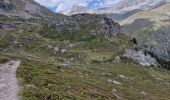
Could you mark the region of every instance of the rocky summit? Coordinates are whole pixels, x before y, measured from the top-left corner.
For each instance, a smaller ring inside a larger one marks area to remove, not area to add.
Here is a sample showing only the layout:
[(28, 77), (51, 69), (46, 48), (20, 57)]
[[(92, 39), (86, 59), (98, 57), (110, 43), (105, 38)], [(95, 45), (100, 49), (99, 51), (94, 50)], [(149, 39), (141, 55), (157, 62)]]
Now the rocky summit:
[[(170, 27), (170, 6), (169, 1), (161, 0), (120, 0), (116, 6), (97, 9), (91, 9), (78, 5), (73, 6), (73, 7), (69, 13), (58, 12), (56, 13), (48, 9), (54, 9), (51, 4), (47, 9), (33, 0), (0, 0), (0, 70), (1, 68), (0, 75), (0, 93), (3, 100), (170, 100), (169, 90), (170, 92), (170, 40)], [(104, 13), (105, 10), (109, 11)]]
[(62, 33), (67, 32), (74, 33), (85, 29), (86, 27), (87, 29), (86, 35), (87, 34), (96, 35), (111, 36), (115, 36), (119, 34), (119, 33), (123, 33), (123, 31), (120, 25), (112, 20), (113, 19), (110, 19), (105, 16), (94, 15), (86, 14), (76, 14), (78, 15), (73, 15), (68, 17), (64, 16), (66, 17), (59, 20), (57, 18), (56, 21), (52, 22), (47, 26), (52, 27), (53, 27), (57, 30), (55, 31), (64, 32)]

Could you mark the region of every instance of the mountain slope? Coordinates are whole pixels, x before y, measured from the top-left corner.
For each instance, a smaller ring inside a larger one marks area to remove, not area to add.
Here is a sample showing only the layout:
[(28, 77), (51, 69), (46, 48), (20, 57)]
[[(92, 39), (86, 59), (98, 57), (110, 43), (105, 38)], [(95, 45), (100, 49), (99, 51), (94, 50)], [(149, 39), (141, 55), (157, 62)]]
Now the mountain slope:
[(39, 17), (45, 16), (52, 15), (52, 12), (49, 10), (39, 5), (39, 4), (32, 0), (1, 0), (0, 3), (0, 14), (4, 14), (8, 16), (12, 16), (24, 18), (26, 19), (36, 17), (38, 18)]
[(139, 46), (140, 45), (143, 45), (138, 47), (143, 47), (148, 51), (154, 54), (152, 55), (159, 59), (161, 63), (163, 63), (165, 67), (168, 67), (170, 62), (170, 42), (169, 40), (170, 36), (169, 32), (170, 32), (169, 26), (170, 28), (170, 3), (166, 3), (154, 9), (147, 11), (142, 12), (142, 11), (137, 13), (133, 15), (128, 17), (128, 18), (119, 22), (123, 25), (124, 25), (124, 28), (128, 33), (132, 33), (130, 34), (132, 37), (136, 37), (140, 42)]
[[(170, 75), (169, 70), (160, 67), (145, 67), (140, 65), (139, 63), (143, 64), (148, 63), (147, 59), (152, 57), (146, 52), (138, 51), (134, 50), (137, 42), (140, 43), (139, 41), (131, 40), (131, 36), (126, 35), (119, 24), (103, 15), (85, 14), (80, 14), (69, 16), (58, 14), (47, 15), (39, 16), (39, 11), (46, 12), (38, 5), (33, 2), (25, 0), (21, 0), (27, 4), (31, 3), (41, 10), (33, 11), (31, 7), (30, 12), (25, 11), (25, 5), (23, 8), (18, 2), (15, 7), (10, 10), (2, 9), (0, 17), (0, 63), (4, 63), (13, 60), (20, 59), (21, 64), (17, 71), (17, 76), (22, 87), (20, 93), (21, 100), (95, 100), (115, 100), (119, 99), (128, 100), (138, 100), (142, 99), (147, 100), (153, 100), (170, 99), (169, 90), (170, 92)], [(135, 51), (130, 53), (135, 57), (137, 54), (139, 60), (123, 56), (125, 51)], [(15, 16), (13, 12), (23, 12), (31, 15), (31, 17)], [(11, 4), (15, 6), (15, 2)], [(156, 58), (152, 58), (154, 62)]]

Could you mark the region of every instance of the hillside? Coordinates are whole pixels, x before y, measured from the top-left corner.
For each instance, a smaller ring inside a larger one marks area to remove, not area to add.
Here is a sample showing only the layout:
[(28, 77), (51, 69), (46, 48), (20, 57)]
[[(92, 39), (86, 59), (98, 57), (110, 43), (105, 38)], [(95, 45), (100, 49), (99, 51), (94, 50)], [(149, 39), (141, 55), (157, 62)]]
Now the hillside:
[[(153, 55), (160, 59), (163, 64), (165, 64), (164, 66), (168, 67), (170, 64), (170, 42), (169, 40), (170, 36), (169, 32), (170, 32), (169, 28), (170, 26), (170, 7), (170, 3), (166, 3), (154, 9), (148, 11), (142, 12), (142, 11), (137, 13), (133, 15), (128, 17), (127, 19), (120, 21), (120, 24), (124, 25), (124, 29), (129, 33), (132, 33), (128, 35), (130, 35), (137, 38), (140, 41), (139, 48), (143, 47), (143, 49), (144, 49), (152, 53), (153, 53)], [(147, 45), (147, 49), (146, 47)]]
[[(122, 26), (106, 16), (107, 15), (83, 14), (79, 14), (68, 16), (53, 13), (33, 1), (29, 0), (12, 0), (9, 2), (8, 0), (4, 0), (0, 2), (6, 6), (0, 6), (0, 65), (11, 65), (5, 62), (19, 60), (21, 63), (16, 72), (18, 81), (20, 86), (20, 90), (18, 94), (21, 100), (115, 100), (119, 99), (126, 100), (170, 100), (169, 90), (170, 92), (170, 74), (169, 67), (163, 68), (165, 66), (161, 63), (148, 52), (144, 52), (144, 50), (137, 48), (141, 42), (138, 37), (135, 36), (135, 33), (129, 34), (127, 28), (131, 30), (131, 25), (134, 25), (133, 22), (127, 26)], [(20, 12), (30, 15), (26, 17), (19, 14)], [(25, 3), (22, 7), (20, 3)], [(25, 6), (31, 4), (31, 7)], [(2, 91), (6, 88), (0, 89)]]

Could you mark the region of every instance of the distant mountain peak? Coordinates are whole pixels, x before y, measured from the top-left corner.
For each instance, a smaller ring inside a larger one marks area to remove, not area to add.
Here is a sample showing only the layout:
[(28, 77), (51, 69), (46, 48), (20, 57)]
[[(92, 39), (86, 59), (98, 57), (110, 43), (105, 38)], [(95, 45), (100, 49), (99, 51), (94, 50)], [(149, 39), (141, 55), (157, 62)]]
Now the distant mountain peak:
[(102, 8), (98, 9), (91, 9), (86, 7), (75, 5), (68, 11), (64, 12), (59, 12), (67, 15), (70, 15), (82, 13), (100, 14), (104, 14), (117, 13), (123, 13), (134, 10), (138, 9), (141, 10), (148, 10), (153, 8), (161, 4), (170, 1), (168, 0), (121, 0), (113, 6), (111, 7)]

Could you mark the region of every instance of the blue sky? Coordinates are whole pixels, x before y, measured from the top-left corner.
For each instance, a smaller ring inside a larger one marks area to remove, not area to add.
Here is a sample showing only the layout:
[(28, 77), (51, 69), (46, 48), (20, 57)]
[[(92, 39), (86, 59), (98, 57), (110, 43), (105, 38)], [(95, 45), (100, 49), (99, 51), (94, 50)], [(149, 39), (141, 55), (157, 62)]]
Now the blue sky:
[(95, 9), (107, 7), (115, 5), (118, 1), (121, 1), (119, 0), (35, 0), (35, 1), (48, 8), (54, 11), (55, 12), (60, 12), (58, 11), (66, 12), (70, 10), (68, 9), (70, 9), (75, 5), (83, 6), (88, 8)]

